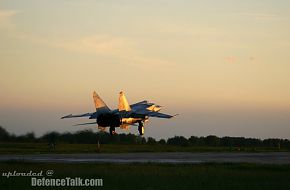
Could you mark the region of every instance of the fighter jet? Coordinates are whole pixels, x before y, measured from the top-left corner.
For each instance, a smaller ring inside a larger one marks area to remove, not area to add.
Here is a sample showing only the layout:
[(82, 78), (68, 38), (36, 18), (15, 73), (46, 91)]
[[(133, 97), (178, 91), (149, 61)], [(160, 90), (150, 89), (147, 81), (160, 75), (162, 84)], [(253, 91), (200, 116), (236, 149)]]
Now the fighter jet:
[(158, 112), (161, 110), (161, 106), (149, 102), (145, 100), (131, 105), (130, 106), (123, 92), (121, 91), (119, 94), (119, 102), (118, 109), (111, 110), (100, 97), (96, 92), (93, 92), (93, 98), (96, 110), (96, 112), (73, 115), (71, 114), (63, 117), (60, 119), (69, 118), (73, 118), (86, 117), (95, 120), (95, 122), (78, 124), (76, 125), (83, 125), (96, 124), (100, 130), (105, 131), (107, 127), (109, 127), (109, 131), (111, 135), (116, 133), (115, 128), (120, 127), (122, 129), (129, 129), (129, 126), (133, 125), (134, 126), (138, 126), (138, 130), (140, 135), (144, 135), (144, 123), (148, 121), (149, 117), (167, 118), (168, 119), (173, 117), (176, 115), (170, 115)]

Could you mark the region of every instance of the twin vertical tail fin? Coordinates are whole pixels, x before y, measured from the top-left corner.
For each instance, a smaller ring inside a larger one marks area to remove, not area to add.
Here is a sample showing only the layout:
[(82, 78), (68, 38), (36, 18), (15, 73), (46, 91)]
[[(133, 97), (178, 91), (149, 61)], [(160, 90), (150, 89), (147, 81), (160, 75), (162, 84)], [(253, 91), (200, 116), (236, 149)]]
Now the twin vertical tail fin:
[[(95, 91), (93, 94), (93, 97), (96, 110), (99, 113), (106, 113), (111, 111), (105, 103)], [(121, 91), (119, 97), (119, 105), (118, 107), (119, 111), (131, 111), (131, 108), (124, 94), (125, 93)]]
[(131, 111), (131, 109), (130, 105), (129, 105), (127, 100), (123, 91), (121, 91), (119, 95), (119, 105), (118, 107), (119, 111)]
[(102, 100), (98, 94), (94, 91), (93, 94), (93, 98), (95, 106), (97, 112), (101, 113), (105, 113), (110, 112), (110, 110), (103, 100)]

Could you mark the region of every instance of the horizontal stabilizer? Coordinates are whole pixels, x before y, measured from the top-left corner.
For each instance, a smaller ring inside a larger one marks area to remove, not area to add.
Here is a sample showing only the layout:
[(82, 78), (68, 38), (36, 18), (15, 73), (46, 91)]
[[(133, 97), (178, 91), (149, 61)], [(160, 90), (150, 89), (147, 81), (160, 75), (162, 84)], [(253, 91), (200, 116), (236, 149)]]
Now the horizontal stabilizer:
[(93, 124), (97, 124), (97, 122), (93, 122), (89, 123), (85, 123), (73, 125), (75, 126), (88, 125)]
[(166, 118), (171, 118), (177, 115), (178, 114), (174, 115), (170, 115), (157, 112), (149, 112), (148, 115), (150, 117)]
[(72, 114), (65, 116), (61, 117), (61, 119), (68, 118), (84, 117), (89, 117), (93, 115), (93, 113), (86, 113), (84, 114), (72, 115)]

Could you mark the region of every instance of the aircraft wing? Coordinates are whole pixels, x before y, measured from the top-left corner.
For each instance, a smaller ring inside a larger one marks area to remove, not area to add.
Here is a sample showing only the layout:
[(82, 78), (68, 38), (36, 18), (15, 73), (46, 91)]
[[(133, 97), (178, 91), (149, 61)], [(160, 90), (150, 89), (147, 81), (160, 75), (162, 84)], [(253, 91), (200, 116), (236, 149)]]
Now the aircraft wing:
[(146, 114), (150, 117), (166, 118), (171, 118), (177, 115), (170, 115), (157, 112), (149, 112)]
[(86, 113), (84, 114), (72, 115), (72, 114), (65, 116), (61, 117), (61, 119), (67, 118), (71, 118), (84, 117), (90, 117), (95, 113)]
[[(145, 108), (149, 106), (153, 104), (151, 103), (148, 104), (148, 101), (145, 100), (134, 104), (132, 104), (130, 106), (133, 112), (140, 112), (140, 110), (147, 109)], [(119, 109), (115, 109), (111, 111), (115, 114), (119, 112)]]
[(137, 106), (138, 107), (140, 105), (145, 105), (143, 104), (147, 105), (148, 103), (148, 101), (144, 100), (145, 101), (138, 102), (130, 105), (131, 108), (133, 108)]

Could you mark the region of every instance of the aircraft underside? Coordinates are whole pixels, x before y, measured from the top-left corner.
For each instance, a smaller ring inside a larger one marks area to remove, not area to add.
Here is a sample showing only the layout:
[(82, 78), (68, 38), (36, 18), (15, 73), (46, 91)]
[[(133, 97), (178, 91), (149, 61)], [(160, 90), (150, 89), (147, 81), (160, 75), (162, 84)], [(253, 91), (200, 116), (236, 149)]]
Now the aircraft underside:
[(144, 123), (146, 120), (142, 118), (120, 118), (116, 115), (117, 116), (108, 116), (98, 117), (97, 122), (99, 128), (104, 128), (100, 130), (105, 130), (106, 127), (109, 127), (109, 131), (111, 135), (115, 134), (116, 133), (115, 128), (119, 127), (123, 129), (128, 130), (128, 129), (130, 125), (134, 125), (138, 123), (138, 130), (140, 135), (143, 135), (145, 130), (144, 129)]

